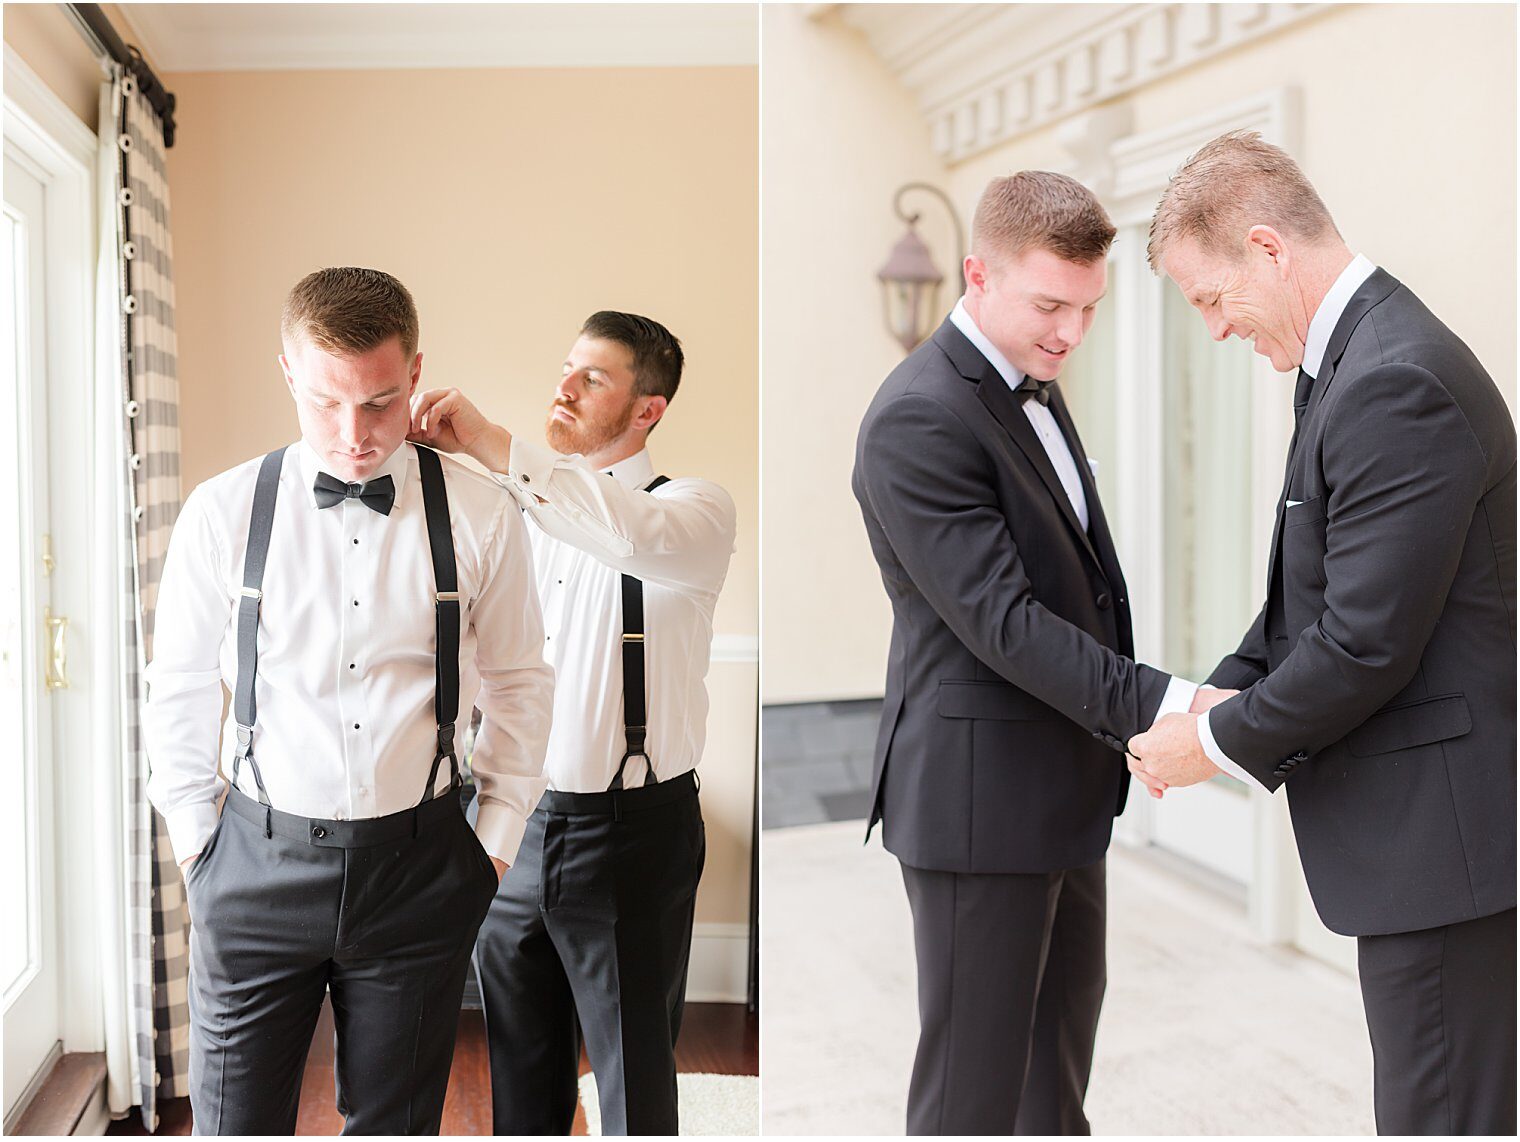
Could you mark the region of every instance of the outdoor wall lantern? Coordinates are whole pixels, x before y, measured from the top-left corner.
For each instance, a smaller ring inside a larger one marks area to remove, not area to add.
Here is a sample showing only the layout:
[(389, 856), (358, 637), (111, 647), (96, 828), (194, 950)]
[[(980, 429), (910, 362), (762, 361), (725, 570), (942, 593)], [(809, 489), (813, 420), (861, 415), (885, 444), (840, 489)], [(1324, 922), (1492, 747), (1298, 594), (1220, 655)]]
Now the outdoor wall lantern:
[(934, 263), (930, 249), (914, 230), (922, 215), (905, 213), (902, 203), (908, 192), (928, 192), (943, 204), (953, 224), (956, 240), (955, 277), (959, 279), (964, 258), (964, 233), (954, 205), (943, 191), (928, 183), (908, 183), (899, 188), (894, 195), (894, 212), (909, 227), (877, 274), (883, 290), (883, 313), (888, 330), (906, 353), (910, 353), (931, 334), (941, 315), (937, 304), (938, 290), (944, 278)]

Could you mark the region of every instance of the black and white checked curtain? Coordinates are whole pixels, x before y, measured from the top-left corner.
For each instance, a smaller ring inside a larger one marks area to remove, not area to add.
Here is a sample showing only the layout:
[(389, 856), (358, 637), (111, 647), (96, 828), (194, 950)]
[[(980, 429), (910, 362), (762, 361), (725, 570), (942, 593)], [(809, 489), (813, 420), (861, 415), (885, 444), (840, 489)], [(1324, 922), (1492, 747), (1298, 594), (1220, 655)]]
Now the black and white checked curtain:
[(141, 735), (142, 673), (151, 653), (159, 581), (171, 531), (181, 504), (174, 292), (163, 125), (129, 74), (120, 76), (112, 85), (117, 141), (117, 190), (125, 393), (122, 414), (128, 463), (129, 517), (122, 522), (131, 537), (122, 574), (127, 597), (125, 638), (128, 645), (124, 719), (127, 746), (125, 779), (130, 892), (128, 939), (133, 1026), (142, 1119), (149, 1131), (157, 1126), (157, 1099), (187, 1095), (188, 1019), (186, 992), (189, 921), (182, 878), (173, 856), (166, 825), (145, 797), (148, 766)]

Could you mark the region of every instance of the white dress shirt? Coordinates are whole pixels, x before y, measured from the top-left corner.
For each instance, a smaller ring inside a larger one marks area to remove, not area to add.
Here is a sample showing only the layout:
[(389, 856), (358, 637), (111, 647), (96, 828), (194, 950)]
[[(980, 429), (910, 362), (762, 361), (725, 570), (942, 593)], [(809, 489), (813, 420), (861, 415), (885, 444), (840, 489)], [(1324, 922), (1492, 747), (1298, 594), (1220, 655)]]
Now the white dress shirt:
[[(392, 513), (383, 516), (353, 498), (319, 511), (312, 491), (321, 460), (303, 443), (288, 450), (283, 463), (264, 581), (259, 635), (253, 751), (274, 809), (324, 820), (385, 816), (420, 803), (436, 751), (434, 578), (415, 449), (404, 443), (374, 476), (391, 475), (397, 492)], [(162, 575), (143, 729), (151, 767), (148, 797), (166, 818), (176, 856), (181, 861), (201, 851), (217, 820), (218, 723), (223, 715), (223, 685), (235, 693), (237, 677), (236, 619), (259, 458), (204, 481), (188, 496), (172, 534)], [(510, 863), (545, 784), (542, 774), (554, 675), (543, 659), (543, 626), (532, 582), (531, 553), (525, 524), (490, 481), (443, 457), (461, 598), (459, 740), (474, 705), (484, 714), (471, 762), (481, 805), (476, 833), (489, 855)], [(236, 738), (235, 713), (229, 709), (221, 729), (221, 763), (230, 780)], [(251, 768), (245, 761), (238, 776), (243, 793), (258, 796)], [(444, 792), (451, 777), (445, 759), (431, 793)]]
[[(603, 792), (610, 786), (624, 752), (621, 573), (643, 580), (648, 735), (647, 750), (658, 780), (665, 781), (697, 767), (705, 742), (708, 697), (704, 680), (709, 667), (715, 606), (734, 550), (736, 523), (733, 500), (723, 488), (699, 478), (675, 478), (651, 493), (642, 491), (656, 475), (647, 448), (604, 471), (591, 468), (581, 456), (565, 456), (514, 436), (506, 474), (495, 475), (536, 526), (531, 527), (534, 564), (545, 621), (545, 652), (556, 673), (554, 708), (545, 769), (552, 789), (569, 792)], [(624, 771), (624, 788), (640, 787), (648, 769), (643, 759), (634, 757)]]
[[(1376, 265), (1358, 253), (1337, 278), (1315, 312), (1306, 335), (1302, 370), (1311, 377), (1318, 377), (1331, 335), (1354, 294), (1376, 269)], [(1214, 764), (1224, 772), (1245, 782), (1264, 789), (1261, 782), (1231, 759), (1219, 745), (1211, 730), (1209, 712), (1204, 713), (1198, 720), (1198, 735), (1204, 752)]]
[[(1061, 482), (1063, 488), (1084, 530), (1090, 529), (1089, 511), (1077, 466), (1070, 448), (1049, 408), (1038, 401), (1023, 399), (1021, 403), (1024, 413), (1034, 428)], [(979, 328), (966, 310), (963, 295), (952, 311), (949, 319), (985, 357), (1015, 394), (1026, 376), (1008, 361)], [(1184, 679), (1171, 677), (1156, 716), (1156, 720), (1170, 713), (1186, 713), (1189, 709), (1199, 686)]]

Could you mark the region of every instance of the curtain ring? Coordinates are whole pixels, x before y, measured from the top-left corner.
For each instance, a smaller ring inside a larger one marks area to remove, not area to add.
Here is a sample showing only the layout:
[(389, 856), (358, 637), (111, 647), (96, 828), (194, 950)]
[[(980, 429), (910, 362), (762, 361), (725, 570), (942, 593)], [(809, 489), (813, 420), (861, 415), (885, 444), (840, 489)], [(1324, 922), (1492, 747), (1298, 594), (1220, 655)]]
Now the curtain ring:
[(129, 74), (123, 77), (122, 84), (122, 90), (124, 94), (131, 95), (137, 93), (137, 87), (135, 78)]
[(140, 505), (134, 508), (133, 517), (135, 522), (141, 522), (145, 514), (145, 510), (143, 506)]
[(128, 240), (123, 243), (122, 248), (122, 254), (125, 259), (130, 260), (134, 259), (136, 255), (136, 249), (135, 242)]
[(142, 455), (139, 453), (134, 453), (130, 456), (129, 463), (131, 470), (136, 471), (140, 469), (142, 464)]
[(140, 405), (138, 401), (134, 399), (126, 402), (125, 410), (126, 416), (130, 419), (134, 419), (139, 415), (140, 409)]
[(122, 206), (131, 206), (134, 200), (134, 196), (131, 188), (121, 187), (118, 193), (118, 200)]
[(118, 136), (118, 147), (124, 152), (131, 152), (133, 145), (131, 135), (124, 132)]
[(129, 294), (123, 300), (123, 309), (125, 313), (130, 314), (136, 313), (138, 306), (135, 296)]

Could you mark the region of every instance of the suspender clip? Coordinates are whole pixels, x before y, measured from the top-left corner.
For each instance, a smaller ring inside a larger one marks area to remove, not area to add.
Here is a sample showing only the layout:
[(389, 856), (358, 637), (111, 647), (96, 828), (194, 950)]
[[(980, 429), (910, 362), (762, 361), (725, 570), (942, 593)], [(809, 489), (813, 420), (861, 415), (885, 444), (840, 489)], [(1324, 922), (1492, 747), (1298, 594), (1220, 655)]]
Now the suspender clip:
[(457, 603), (460, 599), (460, 592), (456, 591), (443, 591), (435, 593), (435, 600), (441, 602), (452, 601)]
[(638, 643), (642, 644), (645, 640), (644, 633), (629, 633), (625, 632), (622, 636), (622, 640), (625, 644), (630, 643)]
[(252, 727), (244, 726), (239, 724), (236, 731), (238, 744), (235, 753), (236, 758), (241, 759), (247, 757), (251, 751)]
[(454, 753), (454, 742), (456, 731), (456, 723), (451, 722), (444, 724), (439, 724), (437, 730), (438, 753), (440, 757)]
[(241, 591), (242, 596), (253, 600), (257, 602), (262, 600), (262, 591), (257, 588), (244, 586)]

